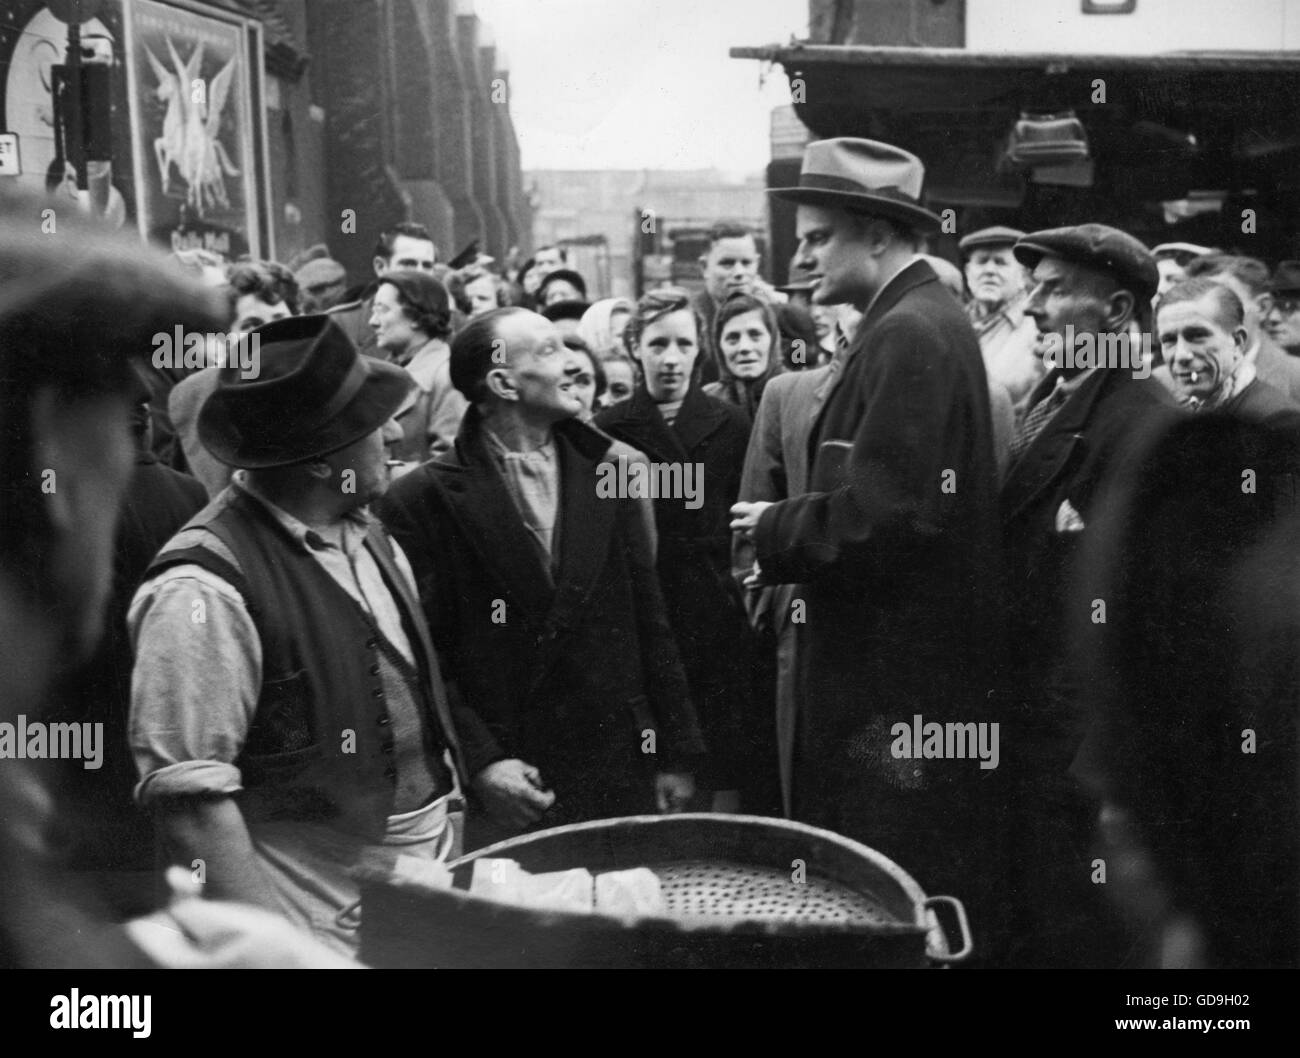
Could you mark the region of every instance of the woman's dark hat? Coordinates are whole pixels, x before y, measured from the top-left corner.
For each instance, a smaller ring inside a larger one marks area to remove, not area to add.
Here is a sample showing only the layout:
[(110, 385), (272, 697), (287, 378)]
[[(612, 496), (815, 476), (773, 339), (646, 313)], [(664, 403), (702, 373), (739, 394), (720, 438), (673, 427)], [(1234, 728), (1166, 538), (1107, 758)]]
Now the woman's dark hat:
[(798, 187), (770, 189), (769, 194), (788, 201), (892, 218), (923, 232), (937, 232), (941, 226), (940, 218), (920, 204), (925, 169), (919, 158), (909, 152), (885, 143), (864, 139), (844, 137), (811, 142), (805, 149)]
[(229, 366), (221, 367), (217, 386), (200, 411), (198, 426), (200, 440), (219, 461), (243, 469), (267, 469), (314, 459), (350, 445), (384, 425), (394, 415), (416, 383), (403, 368), (359, 354), (350, 339), (330, 315), (310, 315), (276, 320), (243, 335), (244, 349), (238, 354), (232, 353)]

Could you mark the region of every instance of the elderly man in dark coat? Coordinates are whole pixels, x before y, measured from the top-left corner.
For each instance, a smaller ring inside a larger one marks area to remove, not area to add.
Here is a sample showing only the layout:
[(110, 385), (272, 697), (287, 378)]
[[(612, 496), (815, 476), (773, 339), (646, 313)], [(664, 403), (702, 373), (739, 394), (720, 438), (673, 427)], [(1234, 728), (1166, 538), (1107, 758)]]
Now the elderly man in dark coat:
[(887, 143), (838, 138), (808, 146), (798, 188), (773, 192), (798, 203), (799, 267), (819, 279), (812, 295), (817, 304), (852, 303), (864, 312), (849, 359), (817, 419), (811, 435), (809, 493), (772, 504), (737, 504), (732, 528), (753, 534), (763, 582), (802, 583), (806, 627), (800, 637), (801, 710), (793, 783), (794, 815), (873, 845), (914, 872), (923, 887), (960, 889), (978, 904), (972, 889), (990, 874), (978, 863), (998, 829), (976, 809), (996, 771), (996, 730), (986, 726), (981, 760), (971, 744), (938, 759), (907, 742), (914, 723), (983, 723), (995, 645), (996, 494), (988, 389), (980, 348), (961, 308), (917, 254), (918, 231), (937, 230), (939, 219), (918, 203), (924, 173), (919, 159)]
[(1082, 535), (1104, 508), (1106, 494), (1139, 429), (1174, 411), (1171, 400), (1134, 343), (1126, 342), (1134, 316), (1155, 294), (1160, 276), (1150, 252), (1132, 236), (1101, 224), (1032, 232), (1015, 245), (1016, 258), (1032, 271), (1033, 287), (1024, 310), (1040, 329), (1040, 349), (1051, 369), (1030, 394), (1012, 446), (1012, 460), (1001, 490), (1009, 664), (1004, 686), (1017, 716), (1014, 732), (1021, 749), (1007, 761), (1016, 796), (1010, 831), (1015, 872), (1008, 894), (1024, 948), (1008, 957), (1018, 965), (1116, 965), (1123, 940), (1108, 929), (1107, 910), (1098, 894), (1090, 842), (1097, 809), (1067, 772), (1084, 733), (1077, 680), (1092, 677), (1071, 673), (1066, 630), (1078, 607), (1091, 607), (1094, 623), (1105, 623), (1105, 600), (1081, 584), (1076, 594), (1069, 581)]
[(611, 440), (575, 418), (582, 408), (572, 384), (580, 365), (563, 345), (554, 324), (527, 310), (503, 307), (472, 320), (451, 345), (451, 381), (471, 403), (452, 451), (401, 478), (378, 511), (411, 558), (430, 628), (460, 698), (456, 716), (474, 796), (492, 819), (470, 819), (466, 845), (482, 844), (533, 826), (682, 808), (693, 794), (693, 761), (704, 749), (654, 571), (654, 558), (635, 497), (601, 497), (597, 479)]

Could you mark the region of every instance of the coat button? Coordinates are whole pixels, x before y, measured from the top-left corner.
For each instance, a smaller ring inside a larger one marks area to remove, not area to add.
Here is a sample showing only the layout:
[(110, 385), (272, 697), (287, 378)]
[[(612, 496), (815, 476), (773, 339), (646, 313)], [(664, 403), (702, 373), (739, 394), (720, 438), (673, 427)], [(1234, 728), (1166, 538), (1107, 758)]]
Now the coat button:
[(372, 691), (372, 697), (376, 699), (384, 699), (384, 691), (381, 689), (376, 689)]
[(388, 756), (393, 756), (395, 752), (395, 746), (391, 743), (385, 743), (382, 747), (383, 753)]
[(376, 722), (380, 727), (388, 726), (391, 722), (391, 718), (386, 715), (377, 716)]
[(391, 780), (395, 779), (397, 775), (397, 771), (395, 767), (391, 766), (385, 769), (384, 774), (385, 778)]
[(372, 637), (367, 640), (365, 644), (366, 648), (372, 650), (377, 648), (378, 644), (377, 639)]
[(376, 676), (380, 674), (380, 667), (377, 663), (370, 666), (369, 672), (372, 676)]

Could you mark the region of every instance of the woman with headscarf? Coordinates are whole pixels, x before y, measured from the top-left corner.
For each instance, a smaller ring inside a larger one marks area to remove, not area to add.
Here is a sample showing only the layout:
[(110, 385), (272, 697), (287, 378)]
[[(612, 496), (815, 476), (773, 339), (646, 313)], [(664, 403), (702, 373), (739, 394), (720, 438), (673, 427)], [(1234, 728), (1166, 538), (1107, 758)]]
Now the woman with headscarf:
[(714, 324), (714, 343), (718, 352), (720, 379), (702, 387), (705, 394), (737, 406), (752, 420), (768, 380), (783, 369), (780, 347), (780, 330), (775, 310), (768, 302), (747, 293), (730, 295), (718, 310)]
[(587, 309), (578, 326), (578, 334), (597, 357), (603, 360), (611, 356), (624, 356), (623, 333), (633, 310), (633, 304), (626, 298), (604, 298), (596, 301)]

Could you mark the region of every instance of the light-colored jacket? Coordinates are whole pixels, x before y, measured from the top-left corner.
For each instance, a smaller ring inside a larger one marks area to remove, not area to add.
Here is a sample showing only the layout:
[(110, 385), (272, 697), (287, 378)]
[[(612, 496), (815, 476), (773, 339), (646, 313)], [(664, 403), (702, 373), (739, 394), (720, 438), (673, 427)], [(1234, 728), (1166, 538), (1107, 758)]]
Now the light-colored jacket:
[(449, 368), (450, 348), (442, 339), (431, 339), (415, 353), (404, 366), (416, 383), (417, 388), (396, 417), (404, 432), (403, 440), (394, 448), (394, 458), (417, 463), (440, 456), (450, 448), (455, 438), (468, 403), (462, 394), (452, 385)]

